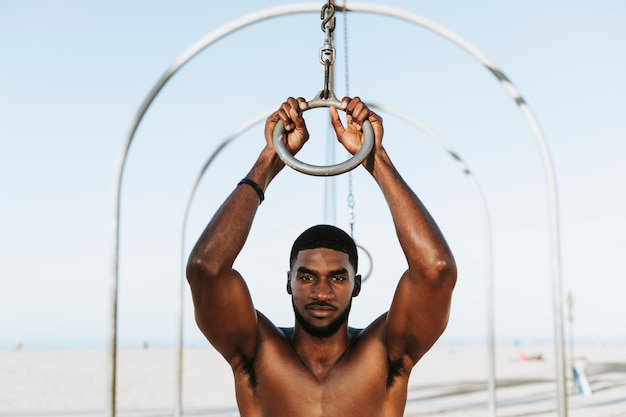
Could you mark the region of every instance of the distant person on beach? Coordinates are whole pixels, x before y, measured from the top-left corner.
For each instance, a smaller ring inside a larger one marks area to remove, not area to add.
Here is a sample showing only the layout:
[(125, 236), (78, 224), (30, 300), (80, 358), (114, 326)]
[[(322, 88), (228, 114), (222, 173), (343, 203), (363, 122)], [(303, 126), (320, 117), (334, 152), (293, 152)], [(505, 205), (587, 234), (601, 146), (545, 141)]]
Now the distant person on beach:
[[(289, 98), (266, 120), (265, 131), (266, 145), (248, 173), (217, 211), (197, 242), (188, 260), (187, 275), (193, 297), (197, 324), (210, 342), (229, 363), (233, 371), (238, 405), (242, 417), (318, 417), (368, 416), (400, 417), (404, 413), (410, 371), (441, 335), (447, 325), (453, 289), (456, 281), (456, 265), (444, 237), (425, 208), (397, 171), (382, 144), (383, 120), (357, 98), (342, 100), (342, 109), (346, 111), (346, 126), (341, 122), (336, 108), (330, 107), (332, 124), (339, 142), (352, 154), (357, 152), (363, 140), (362, 125), (368, 119), (374, 129), (375, 143), (372, 152), (362, 164), (379, 186), (387, 202), (408, 267), (400, 277), (390, 309), (363, 330), (347, 326), (352, 299), (361, 291), (361, 276), (357, 274), (357, 248), (349, 235), (334, 226), (318, 225), (305, 230), (294, 242), (291, 254), (286, 289), (291, 296), (295, 317), (294, 328), (278, 328), (266, 317), (255, 309), (244, 279), (232, 266), (245, 243), (258, 208), (270, 183), (284, 167), (273, 146), (273, 131), (279, 119), (284, 123), (287, 149), (293, 154), (299, 151), (309, 136), (302, 113), (307, 107), (304, 99)], [(309, 201), (285, 201), (285, 210), (298, 210), (298, 204), (315, 204), (318, 199), (311, 196)]]

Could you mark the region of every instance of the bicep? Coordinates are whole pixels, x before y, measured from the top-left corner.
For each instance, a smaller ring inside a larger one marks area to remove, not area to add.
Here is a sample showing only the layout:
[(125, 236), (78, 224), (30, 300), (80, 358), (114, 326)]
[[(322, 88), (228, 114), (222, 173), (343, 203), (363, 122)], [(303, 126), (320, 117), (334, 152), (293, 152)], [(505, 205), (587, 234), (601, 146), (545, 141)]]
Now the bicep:
[(412, 276), (408, 271), (403, 274), (397, 287), (387, 318), (386, 335), (385, 339), (390, 359), (406, 358), (414, 364), (430, 349), (446, 328), (448, 321), (454, 280), (446, 279), (429, 279), (419, 276)]
[(238, 353), (247, 357), (253, 357), (256, 344), (257, 324), (257, 316), (246, 283), (237, 271), (232, 270), (228, 273), (211, 279), (189, 279), (195, 310), (195, 318), (199, 328), (209, 341), (223, 356), (230, 363)]

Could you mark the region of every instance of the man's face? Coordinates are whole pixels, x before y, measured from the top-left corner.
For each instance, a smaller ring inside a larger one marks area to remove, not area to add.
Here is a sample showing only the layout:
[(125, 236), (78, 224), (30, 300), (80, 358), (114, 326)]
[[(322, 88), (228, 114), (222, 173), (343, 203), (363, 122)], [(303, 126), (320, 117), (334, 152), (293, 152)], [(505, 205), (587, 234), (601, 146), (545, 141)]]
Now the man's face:
[(360, 289), (360, 276), (356, 276), (347, 254), (343, 252), (325, 248), (303, 250), (299, 252), (290, 272), (288, 282), (288, 292), (292, 294), (292, 301), (296, 318), (305, 331), (316, 337), (328, 337), (337, 332), (347, 320), (350, 309), (352, 297), (357, 295)]

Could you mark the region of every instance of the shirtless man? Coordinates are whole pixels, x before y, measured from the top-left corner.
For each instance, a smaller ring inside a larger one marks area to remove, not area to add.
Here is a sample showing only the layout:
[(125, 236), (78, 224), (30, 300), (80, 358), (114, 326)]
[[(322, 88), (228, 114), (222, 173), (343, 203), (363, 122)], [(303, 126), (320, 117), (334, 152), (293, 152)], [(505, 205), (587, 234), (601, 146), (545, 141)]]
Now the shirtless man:
[(266, 145), (248, 174), (224, 202), (199, 238), (189, 258), (187, 273), (192, 292), (198, 326), (210, 342), (231, 365), (234, 376), (238, 406), (242, 417), (400, 417), (404, 413), (409, 376), (413, 367), (441, 335), (447, 324), (452, 294), (456, 279), (455, 262), (442, 234), (418, 198), (399, 175), (382, 145), (383, 131), (382, 120), (357, 98), (342, 100), (342, 109), (346, 110), (347, 126), (343, 126), (336, 109), (331, 107), (331, 120), (339, 142), (352, 154), (357, 153), (362, 141), (362, 123), (368, 119), (374, 129), (375, 141), (373, 150), (363, 164), (381, 189), (391, 212), (397, 235), (409, 267), (400, 277), (390, 309), (363, 330), (350, 329), (347, 320), (351, 301), (361, 290), (361, 277), (357, 274), (356, 247), (348, 235), (333, 226), (318, 226), (304, 232), (294, 243), (287, 283), (296, 317), (294, 329), (280, 329), (255, 309), (245, 282), (233, 265), (247, 238), (256, 212), (269, 184), (284, 166), (273, 147), (272, 134), (279, 119), (284, 122), (287, 148), (294, 155), (309, 137), (301, 112), (306, 108), (304, 98), (290, 98), (266, 120), (265, 131)]

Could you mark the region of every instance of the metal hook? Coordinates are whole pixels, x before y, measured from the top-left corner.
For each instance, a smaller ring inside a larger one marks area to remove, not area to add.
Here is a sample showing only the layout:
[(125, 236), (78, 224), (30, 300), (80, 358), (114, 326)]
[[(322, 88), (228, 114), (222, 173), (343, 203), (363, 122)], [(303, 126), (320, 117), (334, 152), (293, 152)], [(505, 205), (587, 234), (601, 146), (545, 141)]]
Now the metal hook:
[[(334, 16), (335, 12), (335, 4), (329, 2), (322, 7), (320, 17), (323, 21), (321, 25), (322, 32), (326, 32), (327, 25), (330, 29), (330, 32), (334, 31), (335, 27), (336, 17)], [(331, 22), (331, 24), (328, 23)], [(327, 13), (328, 10), (328, 15)]]

